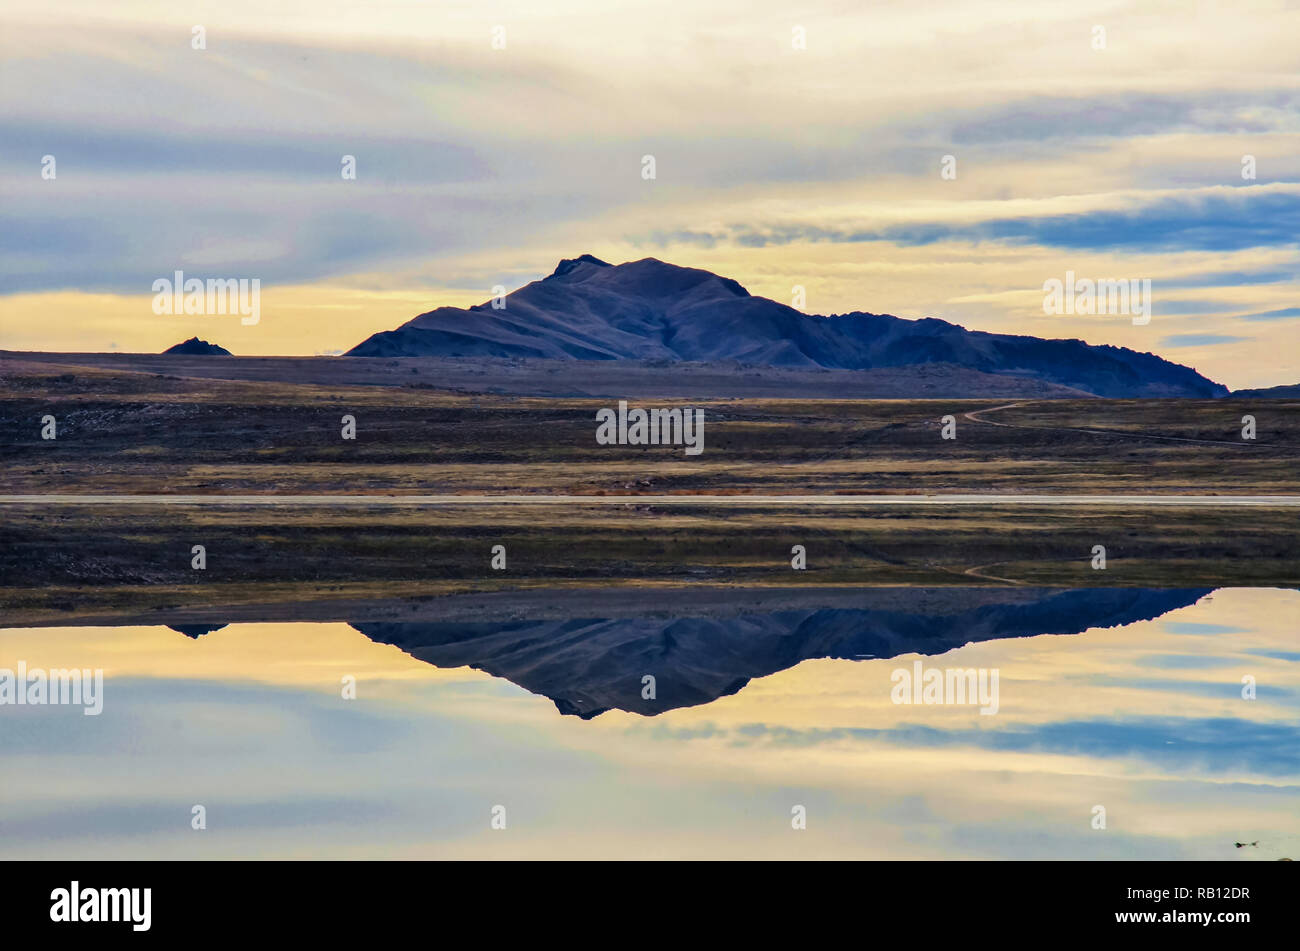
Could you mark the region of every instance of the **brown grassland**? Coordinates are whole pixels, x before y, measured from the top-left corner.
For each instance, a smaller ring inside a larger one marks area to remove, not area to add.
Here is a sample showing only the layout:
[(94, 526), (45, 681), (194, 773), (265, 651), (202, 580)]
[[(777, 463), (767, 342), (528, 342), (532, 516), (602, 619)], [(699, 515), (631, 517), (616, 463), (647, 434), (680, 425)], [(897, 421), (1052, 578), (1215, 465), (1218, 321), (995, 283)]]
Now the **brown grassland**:
[[(408, 598), (505, 587), (584, 585), (880, 585), (1013, 584), (1088, 586), (1300, 585), (1300, 508), (1234, 508), (850, 507), (647, 505), (636, 495), (859, 495), (864, 493), (1297, 495), (1300, 454), (1300, 400), (894, 400), (774, 399), (653, 401), (705, 409), (705, 453), (687, 458), (680, 447), (598, 446), (594, 411), (612, 400), (475, 394), (409, 386), (350, 386), (206, 379), (0, 360), (0, 494), (488, 494), (629, 496), (626, 505), (459, 505), (447, 507), (195, 507), (51, 505), (34, 501), (0, 507), (0, 610), (10, 624), (147, 607), (354, 597)], [(499, 543), (509, 552), (506, 571), (490, 570), (490, 548)], [(791, 570), (791, 546), (807, 548), (808, 570)], [(957, 418), (957, 440), (940, 439), (940, 417)], [(357, 440), (339, 437), (343, 414), (356, 416)], [(57, 418), (58, 439), (40, 439), (41, 417)], [(1245, 413), (1257, 417), (1258, 439), (1240, 438)], [(190, 569), (194, 544), (207, 548), (207, 570)], [(1107, 570), (1091, 568), (1091, 549), (1106, 545)]]

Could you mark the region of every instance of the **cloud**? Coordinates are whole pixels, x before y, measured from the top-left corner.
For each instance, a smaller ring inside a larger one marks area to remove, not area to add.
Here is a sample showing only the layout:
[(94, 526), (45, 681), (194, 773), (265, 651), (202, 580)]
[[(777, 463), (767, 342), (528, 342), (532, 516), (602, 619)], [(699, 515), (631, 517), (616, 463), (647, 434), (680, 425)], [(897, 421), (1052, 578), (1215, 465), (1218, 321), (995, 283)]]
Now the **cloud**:
[[(1197, 299), (1188, 300), (1154, 300), (1153, 305), (1153, 314), (1162, 316), (1228, 313), (1238, 309), (1240, 305), (1224, 301)], [(1164, 285), (1153, 280), (1153, 287), (1159, 290), (1164, 290)]]
[(1209, 636), (1231, 634), (1238, 634), (1246, 632), (1248, 628), (1217, 624), (1197, 622), (1162, 621), (1162, 627), (1167, 633), (1176, 635)]
[(1153, 283), (1158, 283), (1161, 288), (1178, 289), (1187, 289), (1211, 287), (1264, 285), (1279, 283), (1300, 283), (1300, 271), (1293, 269), (1285, 270), (1267, 269), (1254, 271), (1246, 270), (1218, 271), (1172, 277), (1158, 277), (1153, 279)]
[(1161, 94), (1142, 92), (1101, 93), (1089, 96), (1032, 96), (1010, 104), (999, 104), (953, 127), (953, 144), (1002, 144), (1021, 141), (1072, 140), (1111, 137), (1149, 136), (1172, 131), (1211, 133), (1254, 134), (1277, 131), (1297, 131), (1296, 115), (1300, 112), (1300, 91), (1280, 89), (1221, 91), (1208, 101), (1202, 93), (1186, 91)]
[(1243, 315), (1239, 315), (1240, 319), (1253, 320), (1274, 320), (1300, 317), (1300, 307), (1290, 307), (1273, 310)]
[(492, 176), (487, 159), (474, 148), (432, 135), (425, 137), (323, 131), (310, 135), (288, 130), (233, 133), (216, 129), (183, 127), (128, 128), (119, 124), (65, 123), (9, 117), (0, 119), (0, 159), (14, 172), (33, 168), (33, 156), (55, 155), (60, 177), (92, 175), (99, 179), (120, 174), (143, 190), (157, 184), (146, 176), (200, 175), (233, 181), (252, 176), (259, 180), (287, 180), (307, 184), (340, 180), (341, 157), (345, 154), (357, 155), (360, 180), (373, 179), (407, 186), (484, 180)]
[(1162, 337), (1159, 344), (1166, 347), (1188, 347), (1211, 346), (1247, 341), (1253, 338), (1228, 335), (1206, 334), (1175, 334)]
[(1067, 214), (1021, 214), (1014, 217), (992, 217), (971, 222), (936, 220), (910, 223), (866, 225), (856, 228), (805, 224), (733, 225), (720, 232), (673, 232), (685, 239), (706, 245), (727, 239), (744, 246), (761, 247), (805, 242), (861, 243), (886, 242), (907, 246), (921, 246), (942, 242), (989, 242), (1086, 251), (1109, 250), (1139, 250), (1144, 252), (1233, 251), (1263, 247), (1291, 247), (1300, 244), (1300, 187), (1290, 185), (1198, 190), (1185, 195), (1162, 195), (1152, 200), (1133, 195), (1125, 209), (1103, 208)]
[(1221, 773), (1243, 768), (1264, 776), (1300, 776), (1300, 730), (1290, 724), (1255, 722), (1229, 718), (1176, 718), (1134, 717), (1117, 720), (1085, 719), (999, 729), (945, 730), (918, 724), (905, 724), (888, 730), (861, 728), (799, 729), (756, 723), (735, 729), (738, 735), (750, 740), (768, 739), (777, 743), (799, 746), (849, 739), (882, 741), (915, 749), (967, 746), (990, 751), (1044, 753), (1107, 758), (1130, 756), (1182, 770), (1197, 764)]

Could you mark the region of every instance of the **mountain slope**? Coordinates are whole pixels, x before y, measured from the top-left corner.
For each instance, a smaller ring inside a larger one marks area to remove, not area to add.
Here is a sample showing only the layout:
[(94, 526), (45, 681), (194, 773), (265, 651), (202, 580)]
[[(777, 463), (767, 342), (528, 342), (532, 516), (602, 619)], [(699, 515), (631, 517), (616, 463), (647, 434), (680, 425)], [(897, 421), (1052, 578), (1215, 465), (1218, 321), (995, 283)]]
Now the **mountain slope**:
[(375, 334), (348, 352), (347, 356), (422, 356), (664, 361), (714, 363), (724, 361), (785, 368), (861, 370), (946, 363), (985, 373), (1039, 380), (1106, 397), (1224, 397), (1228, 390), (1191, 369), (1150, 354), (1109, 346), (1091, 346), (1079, 340), (1055, 340), (971, 331), (939, 319), (908, 320), (887, 315), (856, 313), (827, 317), (808, 315), (775, 301), (751, 295), (738, 283), (703, 270), (676, 266), (650, 258), (614, 266), (588, 255), (562, 261), (553, 273), (508, 295), (501, 310), (484, 303), (465, 309), (444, 306), (416, 317), (395, 330)]

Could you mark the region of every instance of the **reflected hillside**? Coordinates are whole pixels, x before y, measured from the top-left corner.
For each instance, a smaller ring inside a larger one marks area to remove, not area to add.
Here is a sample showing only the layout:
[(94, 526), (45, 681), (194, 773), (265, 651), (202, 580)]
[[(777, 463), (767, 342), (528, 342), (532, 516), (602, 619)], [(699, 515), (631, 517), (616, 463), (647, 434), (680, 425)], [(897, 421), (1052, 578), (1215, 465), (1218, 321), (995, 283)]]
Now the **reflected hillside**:
[(192, 639), (197, 639), (202, 636), (222, 629), (228, 625), (225, 624), (193, 624), (189, 625), (167, 625), (170, 629), (183, 634)]
[[(614, 708), (650, 717), (673, 709), (704, 704), (740, 691), (748, 682), (814, 658), (865, 659), (916, 653), (934, 656), (975, 641), (1049, 634), (1071, 634), (1152, 619), (1193, 603), (1215, 589), (1093, 589), (886, 588), (776, 595), (740, 591), (677, 606), (657, 604), (643, 592), (586, 592), (579, 603), (569, 592), (535, 593), (526, 605), (491, 596), (446, 600), (447, 613), (462, 616), (445, 620), (352, 622), (354, 627), (373, 641), (396, 646), (415, 658), (442, 668), (468, 666), (508, 680), (536, 694), (550, 698), (561, 713), (589, 719)], [(642, 699), (643, 676), (656, 677), (656, 699)]]

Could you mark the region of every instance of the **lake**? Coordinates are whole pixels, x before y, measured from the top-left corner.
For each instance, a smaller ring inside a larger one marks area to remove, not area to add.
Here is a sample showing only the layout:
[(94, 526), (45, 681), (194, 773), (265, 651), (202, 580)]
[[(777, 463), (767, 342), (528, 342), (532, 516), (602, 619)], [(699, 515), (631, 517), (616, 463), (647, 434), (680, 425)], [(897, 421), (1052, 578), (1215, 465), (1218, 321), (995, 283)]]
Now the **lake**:
[[(469, 596), (357, 611), (349, 620), (246, 619), (247, 612), (174, 623), (0, 629), (0, 671), (11, 688), (0, 708), (0, 858), (976, 858), (1275, 859), (1300, 853), (1300, 591), (1282, 589), (1041, 589), (1018, 587), (687, 591), (646, 588)], [(71, 668), (103, 672), (99, 715), (73, 703), (15, 702), (34, 676)]]

